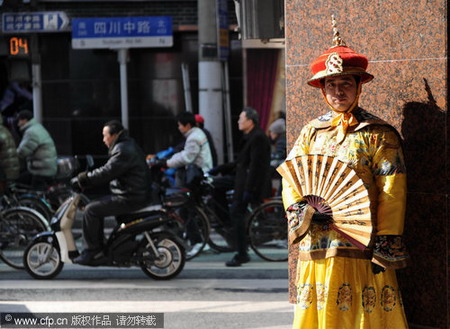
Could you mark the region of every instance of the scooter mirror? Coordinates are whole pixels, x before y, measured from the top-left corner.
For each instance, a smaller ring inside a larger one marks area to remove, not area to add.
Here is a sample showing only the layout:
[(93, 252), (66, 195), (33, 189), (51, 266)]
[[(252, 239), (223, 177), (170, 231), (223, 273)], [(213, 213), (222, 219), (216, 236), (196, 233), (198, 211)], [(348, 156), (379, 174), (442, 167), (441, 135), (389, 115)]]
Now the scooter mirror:
[(94, 167), (94, 160), (92, 156), (93, 155), (86, 155), (86, 161), (87, 169), (90, 169)]

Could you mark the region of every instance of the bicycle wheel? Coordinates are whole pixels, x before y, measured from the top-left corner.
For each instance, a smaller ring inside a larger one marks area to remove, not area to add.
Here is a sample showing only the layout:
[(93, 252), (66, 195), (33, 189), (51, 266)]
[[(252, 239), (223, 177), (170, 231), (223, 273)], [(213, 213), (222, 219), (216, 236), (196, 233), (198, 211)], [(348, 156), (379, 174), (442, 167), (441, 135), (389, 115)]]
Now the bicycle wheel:
[(194, 207), (184, 206), (184, 207), (171, 210), (169, 214), (175, 220), (171, 223), (167, 224), (171, 230), (185, 242), (186, 256), (186, 260), (189, 260), (195, 257), (201, 253), (209, 239), (210, 227), (208, 219), (206, 215), (202, 209), (196, 206)]
[(234, 250), (227, 241), (227, 235), (228, 233), (225, 228), (222, 222), (218, 217), (216, 213), (209, 207), (205, 207), (204, 210), (208, 218), (210, 225), (210, 233), (208, 241), (208, 245), (215, 250), (221, 252), (229, 252)]
[(272, 200), (261, 205), (254, 210), (250, 215), (248, 223), (248, 230), (249, 244), (256, 254), (265, 260), (270, 261), (286, 261), (288, 258), (288, 242), (287, 223), (285, 219), (285, 212), (283, 204), (281, 200)]
[(24, 269), (23, 258), (24, 252), (32, 238), (37, 234), (50, 229), (44, 217), (35, 210), (23, 207), (9, 208), (0, 213), (0, 257), (5, 263), (14, 268), (19, 269)]
[(37, 211), (44, 216), (45, 219), (49, 222), (50, 222), (53, 215), (53, 210), (51, 209), (51, 205), (46, 202), (45, 199), (40, 198), (34, 195), (21, 195), (23, 196), (19, 196), (19, 200), (18, 201), (20, 206), (21, 206), (33, 209)]

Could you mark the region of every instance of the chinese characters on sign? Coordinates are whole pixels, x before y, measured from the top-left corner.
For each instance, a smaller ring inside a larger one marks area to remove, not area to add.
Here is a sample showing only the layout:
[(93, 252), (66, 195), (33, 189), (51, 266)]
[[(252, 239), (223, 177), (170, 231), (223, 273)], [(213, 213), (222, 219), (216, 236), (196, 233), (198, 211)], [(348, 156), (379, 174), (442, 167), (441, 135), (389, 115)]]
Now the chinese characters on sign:
[(18, 13), (2, 13), (2, 31), (5, 33), (14, 33), (43, 32), (56, 32), (65, 30), (69, 21), (67, 15), (63, 12), (22, 12)]
[(172, 21), (171, 17), (163, 16), (158, 17), (124, 17), (102, 18), (76, 18), (72, 19), (72, 47), (76, 49), (107, 48), (117, 49), (120, 48), (155, 47), (171, 47), (173, 44), (172, 25)]

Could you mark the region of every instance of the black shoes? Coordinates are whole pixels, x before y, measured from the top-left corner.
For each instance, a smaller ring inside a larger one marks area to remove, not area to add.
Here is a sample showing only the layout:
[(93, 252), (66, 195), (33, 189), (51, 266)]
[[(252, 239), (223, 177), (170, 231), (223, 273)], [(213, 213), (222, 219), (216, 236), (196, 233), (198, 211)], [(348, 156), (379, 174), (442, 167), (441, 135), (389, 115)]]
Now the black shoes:
[(73, 263), (83, 265), (91, 265), (93, 266), (101, 264), (105, 257), (102, 251), (96, 250), (87, 250), (87, 249), (82, 251), (81, 255), (73, 259)]
[(228, 267), (236, 267), (241, 266), (241, 264), (247, 263), (250, 261), (250, 257), (246, 253), (245, 255), (235, 254), (233, 258), (229, 261), (228, 261), (224, 264)]

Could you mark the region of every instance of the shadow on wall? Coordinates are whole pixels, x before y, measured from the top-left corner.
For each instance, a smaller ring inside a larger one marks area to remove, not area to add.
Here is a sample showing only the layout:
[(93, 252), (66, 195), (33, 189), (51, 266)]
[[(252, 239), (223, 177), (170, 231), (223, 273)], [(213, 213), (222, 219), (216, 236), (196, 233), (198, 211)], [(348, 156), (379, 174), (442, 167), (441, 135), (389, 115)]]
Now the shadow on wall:
[(445, 166), (446, 161), (445, 157), (446, 133), (446, 120), (445, 112), (440, 108), (437, 105), (427, 80), (424, 78), (424, 83), (428, 98), (428, 103), (416, 102), (410, 102), (405, 104), (403, 110), (404, 120), (402, 126), (402, 134), (404, 138), (404, 149), (408, 180), (408, 192), (435, 193), (446, 193), (446, 184), (445, 179), (446, 175)]
[(446, 115), (436, 103), (427, 80), (423, 79), (428, 98), (428, 102), (410, 102), (405, 104), (403, 110), (404, 120), (402, 126), (402, 132), (404, 139), (404, 151), (408, 181), (408, 190), (405, 231), (405, 241), (411, 256), (409, 267), (398, 271), (399, 282), (403, 297), (408, 320), (412, 328), (418, 328), (412, 325), (430, 326), (434, 328), (445, 328), (447, 319), (441, 315), (446, 313), (446, 290), (442, 289), (442, 282), (446, 281), (447, 255), (444, 251), (436, 254), (436, 250), (446, 250), (447, 232), (445, 223), (446, 213), (446, 166), (445, 150), (446, 142)]

